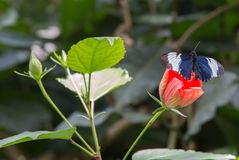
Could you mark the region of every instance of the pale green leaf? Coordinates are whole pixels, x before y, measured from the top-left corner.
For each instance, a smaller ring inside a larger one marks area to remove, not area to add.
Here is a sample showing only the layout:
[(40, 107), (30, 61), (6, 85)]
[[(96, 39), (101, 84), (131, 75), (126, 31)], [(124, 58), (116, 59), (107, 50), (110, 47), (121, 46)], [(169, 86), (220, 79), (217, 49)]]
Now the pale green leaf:
[(123, 58), (125, 54), (125, 50), (124, 46), (123, 41), (121, 38), (117, 37), (97, 37), (93, 38), (87, 38), (78, 42), (78, 43), (72, 46), (68, 53), (67, 58), (67, 65), (73, 70), (82, 73), (90, 73), (111, 67), (116, 64)]
[(224, 154), (215, 154), (211, 153), (197, 152), (190, 150), (186, 151), (182, 150), (170, 149), (145, 149), (147, 150), (142, 150), (137, 152), (133, 155), (132, 160), (234, 160), (235, 158), (235, 156), (234, 155)]
[(59, 139), (70, 140), (73, 135), (75, 131), (75, 128), (70, 128), (65, 130), (51, 131), (42, 131), (28, 132), (24, 132), (20, 134), (16, 135), (0, 140), (0, 148), (1, 148), (17, 144), (30, 141), (45, 139)]
[[(90, 99), (92, 101), (94, 101), (98, 99), (107, 93), (116, 88), (123, 85), (128, 82), (132, 79), (128, 74), (129, 73), (125, 70), (120, 68), (111, 68), (96, 72), (92, 72), (91, 79), (91, 83), (90, 94), (91, 92)], [(84, 84), (84, 80), (82, 74), (76, 73), (71, 75), (79, 91), (81, 91), (81, 94), (85, 95), (86, 92)], [(66, 79), (60, 78), (56, 79), (67, 88), (74, 92), (76, 92), (77, 91), (73, 84), (72, 83), (70, 78), (69, 75)], [(88, 82), (89, 75), (85, 74), (86, 81)]]

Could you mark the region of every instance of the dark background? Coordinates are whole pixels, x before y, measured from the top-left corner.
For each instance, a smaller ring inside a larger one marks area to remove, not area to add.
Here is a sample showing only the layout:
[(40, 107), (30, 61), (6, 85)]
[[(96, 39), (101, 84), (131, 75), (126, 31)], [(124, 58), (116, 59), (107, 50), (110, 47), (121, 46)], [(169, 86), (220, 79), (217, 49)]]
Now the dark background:
[[(198, 0), (112, 0), (0, 0), (0, 137), (4, 138), (24, 131), (47, 130), (54, 130), (62, 121), (43, 98), (36, 84), (33, 80), (18, 76), (13, 71), (27, 71), (29, 55), (32, 49), (42, 61), (45, 67), (50, 67), (54, 64), (49, 57), (54, 49), (59, 53), (63, 50), (68, 51), (71, 45), (86, 37), (103, 36), (119, 36), (124, 38), (127, 51), (126, 57), (118, 66), (126, 68), (134, 80), (99, 100), (96, 104), (96, 112), (107, 111), (105, 115), (97, 120), (99, 124), (97, 128), (100, 139), (101, 148), (104, 159), (113, 160), (122, 157), (150, 117), (153, 110), (159, 106), (147, 95), (147, 90), (158, 97), (158, 84), (165, 68), (159, 64), (160, 54), (173, 50), (178, 50), (189, 53), (199, 41), (201, 42), (197, 49), (197, 54), (213, 57), (223, 64), (226, 72), (223, 77), (210, 81), (204, 85), (205, 94), (192, 106), (180, 110), (189, 117), (183, 118), (171, 113), (165, 113), (150, 129), (138, 144), (135, 150), (150, 148), (169, 148), (192, 149), (202, 151), (237, 154), (239, 150), (239, 85), (238, 81), (239, 47), (239, 0), (229, 0), (206, 1)], [(53, 141), (43, 141), (31, 142), (0, 149), (0, 160), (70, 160), (87, 159), (82, 153), (65, 141)], [(55, 70), (46, 76), (43, 81), (51, 97), (65, 114), (69, 117), (75, 110), (84, 111), (79, 101), (73, 94), (58, 83), (54, 78), (65, 76), (64, 71), (58, 66)], [(93, 141), (90, 133), (90, 129), (80, 121), (79, 131), (89, 142)]]

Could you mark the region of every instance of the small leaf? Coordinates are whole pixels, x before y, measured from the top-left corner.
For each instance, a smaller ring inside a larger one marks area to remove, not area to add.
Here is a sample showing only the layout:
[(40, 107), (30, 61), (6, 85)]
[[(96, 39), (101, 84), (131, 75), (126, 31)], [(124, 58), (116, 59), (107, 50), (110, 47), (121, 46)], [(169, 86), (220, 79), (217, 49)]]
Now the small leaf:
[[(123, 85), (131, 80), (133, 78), (129, 77), (129, 76), (127, 71), (123, 69), (119, 68), (110, 68), (104, 70), (92, 73), (91, 78), (91, 89), (90, 94), (91, 92), (90, 99), (92, 101), (94, 101), (98, 99), (109, 92)], [(84, 80), (82, 74), (76, 73), (71, 75), (73, 76), (72, 77), (79, 91), (80, 91), (84, 94), (86, 93), (84, 84)], [(69, 76), (65, 79), (61, 78), (56, 79), (67, 88), (74, 92), (78, 91), (74, 88), (74, 87)], [(85, 74), (86, 81), (88, 81), (89, 74)]]
[(73, 70), (82, 73), (90, 73), (111, 67), (116, 64), (123, 58), (125, 54), (125, 50), (124, 46), (123, 41), (121, 38), (117, 37), (97, 37), (93, 38), (87, 38), (78, 42), (78, 43), (72, 46), (68, 53), (67, 58), (67, 65)]
[(55, 52), (53, 52), (54, 55), (55, 56), (50, 58), (56, 63), (64, 68), (67, 68), (66, 59), (66, 55), (65, 51), (62, 51), (62, 55), (61, 56), (59, 55)]
[(235, 155), (223, 154), (205, 153), (201, 152), (197, 152), (190, 150), (186, 151), (182, 150), (170, 149), (145, 149), (147, 150), (142, 150), (137, 152), (133, 155), (132, 160), (210, 160), (233, 160), (235, 159)]
[(10, 137), (0, 140), (0, 148), (1, 148), (17, 144), (30, 141), (45, 139), (59, 139), (70, 140), (73, 135), (75, 131), (75, 128), (70, 128), (65, 130), (51, 131), (42, 131), (28, 132), (24, 132), (20, 134)]
[(170, 108), (170, 110), (174, 112), (183, 117), (188, 117), (182, 113), (178, 110), (173, 108)]

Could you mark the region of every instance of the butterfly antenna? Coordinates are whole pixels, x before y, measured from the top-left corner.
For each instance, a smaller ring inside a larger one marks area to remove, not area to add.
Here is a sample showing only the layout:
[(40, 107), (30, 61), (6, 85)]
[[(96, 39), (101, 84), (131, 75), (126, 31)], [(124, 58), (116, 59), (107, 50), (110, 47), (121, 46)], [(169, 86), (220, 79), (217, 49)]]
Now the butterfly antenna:
[(198, 46), (199, 46), (200, 42), (200, 40), (194, 48), (193, 51), (195, 51)]

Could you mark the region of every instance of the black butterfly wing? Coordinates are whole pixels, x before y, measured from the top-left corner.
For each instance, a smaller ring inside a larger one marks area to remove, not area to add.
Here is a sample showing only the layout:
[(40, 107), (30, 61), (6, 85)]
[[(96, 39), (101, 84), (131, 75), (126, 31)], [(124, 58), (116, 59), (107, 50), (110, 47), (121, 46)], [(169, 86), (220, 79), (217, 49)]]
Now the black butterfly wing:
[(161, 57), (161, 64), (168, 68), (169, 69), (173, 70), (181, 74), (184, 78), (189, 79), (191, 78), (191, 74), (193, 66), (192, 57), (191, 55), (183, 53), (171, 52), (170, 53), (164, 54)]
[(196, 77), (200, 79), (205, 82), (212, 79), (212, 78), (219, 77), (224, 74), (224, 69), (222, 65), (218, 62), (212, 58), (203, 56), (197, 56), (196, 61), (195, 67), (195, 71)]
[(202, 58), (200, 55), (199, 58), (198, 56), (194, 66), (194, 70), (196, 77), (197, 78), (205, 82), (211, 79), (212, 71), (208, 63), (207, 57)]

